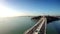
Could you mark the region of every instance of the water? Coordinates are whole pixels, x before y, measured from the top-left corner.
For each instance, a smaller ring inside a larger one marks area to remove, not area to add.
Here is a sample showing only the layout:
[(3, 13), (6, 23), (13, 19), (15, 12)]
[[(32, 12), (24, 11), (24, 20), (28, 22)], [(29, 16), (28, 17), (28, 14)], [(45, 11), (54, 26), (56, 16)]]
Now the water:
[(47, 27), (47, 34), (60, 34), (60, 19), (59, 21), (55, 21), (48, 24)]
[[(28, 29), (33, 26), (36, 22), (30, 19), (33, 17), (12, 17), (10, 18), (0, 18), (0, 34), (22, 34)], [(60, 19), (59, 21), (55, 21), (48, 24), (47, 27), (47, 34), (60, 34)]]
[(0, 34), (22, 34), (28, 29), (34, 25), (36, 23), (32, 20), (30, 19), (33, 17), (14, 17), (10, 18), (0, 18)]

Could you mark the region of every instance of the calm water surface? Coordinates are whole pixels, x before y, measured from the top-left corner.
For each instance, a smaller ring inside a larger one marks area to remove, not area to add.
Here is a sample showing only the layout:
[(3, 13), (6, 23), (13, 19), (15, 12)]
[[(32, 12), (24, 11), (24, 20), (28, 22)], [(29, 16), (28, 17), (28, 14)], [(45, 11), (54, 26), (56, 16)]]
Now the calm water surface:
[[(22, 34), (28, 29), (33, 26), (36, 22), (30, 19), (33, 17), (13, 17), (11, 18), (0, 18), (0, 34)], [(60, 19), (59, 21), (55, 21), (48, 24), (47, 27), (47, 34), (60, 34)]]
[(47, 34), (60, 34), (60, 19), (59, 21), (55, 21), (48, 24), (47, 27)]
[(33, 17), (16, 17), (12, 18), (0, 18), (0, 34), (22, 34), (28, 29), (34, 25), (36, 23), (32, 20), (30, 19)]

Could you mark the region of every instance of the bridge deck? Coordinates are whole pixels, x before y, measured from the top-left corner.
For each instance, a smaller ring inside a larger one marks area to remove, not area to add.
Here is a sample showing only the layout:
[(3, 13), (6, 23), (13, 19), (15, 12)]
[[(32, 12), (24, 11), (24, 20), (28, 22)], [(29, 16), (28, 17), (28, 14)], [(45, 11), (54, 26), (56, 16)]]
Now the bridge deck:
[[(45, 32), (45, 28), (46, 30), (45, 26), (46, 18), (41, 18), (33, 27), (27, 30), (24, 34), (38, 34), (39, 32), (42, 34), (43, 33), (44, 34)], [(41, 30), (42, 31), (40, 31), (40, 30)]]
[(44, 17), (43, 20), (39, 25), (35, 31), (34, 30), (33, 34), (38, 34), (38, 33), (42, 34), (46, 34), (45, 30), (46, 31), (45, 25), (46, 27), (46, 19)]

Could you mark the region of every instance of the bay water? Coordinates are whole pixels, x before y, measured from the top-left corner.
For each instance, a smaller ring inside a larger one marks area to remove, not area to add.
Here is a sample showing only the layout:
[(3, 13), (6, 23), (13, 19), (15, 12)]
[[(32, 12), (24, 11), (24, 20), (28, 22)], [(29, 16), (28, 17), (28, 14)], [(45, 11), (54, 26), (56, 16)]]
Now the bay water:
[[(6, 18), (0, 18), (0, 34), (24, 34), (24, 32), (30, 28), (35, 24), (37, 23), (33, 20), (30, 19), (33, 17), (8, 17)], [(48, 24), (47, 25), (47, 34), (60, 34), (60, 19), (59, 21), (55, 21)]]
[(60, 34), (60, 20), (56, 21), (54, 21), (48, 24), (47, 25), (47, 34)]

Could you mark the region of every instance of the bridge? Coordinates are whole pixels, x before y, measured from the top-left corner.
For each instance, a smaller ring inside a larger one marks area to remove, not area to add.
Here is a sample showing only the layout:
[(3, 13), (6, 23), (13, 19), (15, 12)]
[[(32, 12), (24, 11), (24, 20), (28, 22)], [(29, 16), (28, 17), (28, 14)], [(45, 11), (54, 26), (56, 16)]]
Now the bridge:
[[(47, 22), (52, 20), (48, 20), (46, 16), (41, 16), (43, 17), (40, 17), (38, 22), (32, 27), (26, 31), (25, 32), (24, 34), (46, 34), (46, 30)], [(50, 18), (51, 18), (51, 17), (50, 16)], [(54, 17), (54, 19), (55, 19), (55, 18)]]

